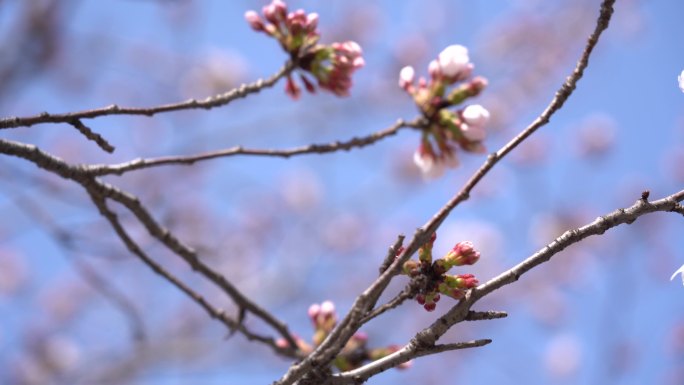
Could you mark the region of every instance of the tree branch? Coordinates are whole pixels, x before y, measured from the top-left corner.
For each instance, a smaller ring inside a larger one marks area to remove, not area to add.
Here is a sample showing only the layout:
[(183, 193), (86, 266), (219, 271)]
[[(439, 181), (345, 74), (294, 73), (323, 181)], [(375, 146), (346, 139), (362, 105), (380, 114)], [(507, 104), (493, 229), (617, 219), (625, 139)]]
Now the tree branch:
[[(181, 242), (167, 229), (158, 223), (136, 197), (120, 190), (89, 175), (85, 172), (86, 166), (73, 166), (56, 157), (44, 152), (35, 146), (7, 140), (0, 139), (0, 153), (16, 156), (31, 161), (39, 167), (78, 183), (86, 189), (90, 195), (100, 199), (110, 198), (122, 204), (135, 215), (151, 235), (184, 260), (193, 270), (198, 272), (220, 288), (242, 309), (249, 311), (272, 327), (288, 341), (292, 350), (296, 349), (296, 343), (288, 330), (287, 326), (265, 310), (250, 300), (222, 275), (215, 271), (199, 259), (195, 251)], [(106, 206), (98, 207), (103, 215), (107, 213)], [(125, 243), (125, 239), (117, 232)], [(192, 297), (191, 293), (185, 292)], [(137, 250), (142, 251), (138, 246)], [(98, 200), (93, 201), (98, 204)]]
[(416, 358), (451, 351), (485, 346), (491, 343), (492, 339), (482, 339), (465, 342), (435, 345), (430, 347), (420, 347), (410, 344), (390, 355), (367, 364), (359, 368), (338, 374), (333, 376), (328, 383), (332, 385), (353, 384), (362, 384), (371, 377)]
[(517, 265), (482, 285), (467, 292), (464, 298), (431, 325), (416, 335), (415, 340), (418, 345), (431, 346), (453, 325), (467, 319), (471, 308), (476, 302), (491, 293), (505, 286), (518, 280), (523, 275), (539, 265), (548, 261), (555, 255), (567, 247), (593, 235), (599, 235), (610, 229), (622, 224), (630, 224), (643, 215), (655, 212), (676, 212), (684, 216), (684, 213), (679, 212), (680, 203), (684, 198), (684, 190), (680, 191), (660, 200), (650, 202), (642, 198), (629, 208), (621, 209), (600, 217), (586, 225), (566, 232), (540, 250)]
[(408, 127), (420, 127), (422, 123), (422, 118), (417, 118), (411, 121), (405, 121), (400, 119), (390, 127), (363, 137), (355, 137), (344, 142), (337, 141), (325, 144), (314, 144), (282, 150), (270, 149), (248, 149), (241, 146), (189, 156), (170, 156), (144, 159), (140, 158), (135, 160), (123, 163), (110, 165), (96, 165), (88, 166), (88, 174), (95, 176), (114, 174), (121, 175), (126, 172), (165, 165), (191, 165), (197, 162), (212, 159), (237, 155), (264, 156), (288, 158), (292, 156), (308, 154), (324, 154), (343, 150), (348, 151), (354, 148), (361, 148), (375, 143), (385, 138), (396, 134), (400, 129)]
[(51, 114), (47, 112), (43, 112), (37, 115), (26, 117), (8, 117), (0, 119), (0, 129), (14, 128), (24, 126), (28, 127), (39, 123), (72, 123), (81, 119), (90, 119), (102, 116), (113, 115), (137, 115), (152, 116), (160, 113), (192, 109), (210, 109), (225, 105), (235, 100), (271, 87), (276, 84), (278, 80), (290, 73), (294, 68), (294, 64), (289, 61), (273, 75), (266, 79), (260, 79), (252, 83), (242, 85), (225, 93), (209, 97), (202, 100), (191, 99), (187, 101), (145, 108), (131, 107), (121, 107), (115, 104), (102, 108), (59, 114)]

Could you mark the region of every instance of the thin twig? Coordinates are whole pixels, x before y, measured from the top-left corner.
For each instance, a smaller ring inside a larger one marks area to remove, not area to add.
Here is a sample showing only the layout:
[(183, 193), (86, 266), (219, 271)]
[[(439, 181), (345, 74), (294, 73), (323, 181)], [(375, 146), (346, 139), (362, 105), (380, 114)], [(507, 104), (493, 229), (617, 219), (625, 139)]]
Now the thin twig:
[(414, 294), (410, 285), (408, 285), (403, 290), (392, 299), (386, 303), (376, 308), (366, 316), (359, 321), (362, 324), (364, 324), (384, 313), (399, 306), (408, 299), (412, 298)]
[(631, 224), (641, 216), (655, 212), (679, 212), (675, 209), (684, 198), (684, 190), (659, 200), (649, 202), (642, 199), (637, 200), (635, 204), (628, 208), (618, 210), (603, 216), (584, 226), (566, 232), (525, 260), (482, 285), (467, 292), (464, 298), (431, 325), (416, 335), (415, 340), (418, 345), (432, 346), (451, 326), (467, 318), (471, 307), (479, 300), (497, 290), (520, 279), (520, 277), (534, 268), (548, 261), (555, 255), (569, 246), (579, 242), (593, 235), (599, 235), (610, 229), (623, 224)]
[(389, 268), (362, 293), (357, 298), (350, 311), (338, 324), (323, 342), (305, 360), (293, 365), (289, 369), (275, 384), (280, 385), (291, 385), (313, 368), (315, 362), (317, 367), (327, 365), (339, 352), (347, 341), (360, 327), (359, 321), (369, 309), (368, 305), (374, 303), (384, 291), (391, 280), (399, 271), (402, 264), (416, 252), (419, 246), (425, 243), (457, 205), (468, 198), (471, 191), (479, 182), (502, 158), (543, 125), (547, 124), (553, 114), (560, 109), (574, 90), (588, 63), (589, 58), (603, 31), (608, 27), (613, 11), (614, 0), (604, 0), (601, 5), (595, 29), (591, 34), (574, 70), (561, 87), (542, 114), (517, 136), (495, 153), (491, 154), (485, 162), (468, 181), (461, 190), (444, 205), (423, 227), (417, 229), (413, 237), (406, 247), (402, 256), (394, 261)]
[(201, 261), (194, 250), (181, 242), (167, 229), (157, 222), (140, 202), (136, 196), (126, 193), (87, 174), (85, 165), (75, 166), (71, 165), (59, 158), (44, 152), (35, 146), (8, 140), (0, 139), (0, 153), (19, 157), (30, 161), (39, 167), (76, 182), (83, 186), (90, 194), (97, 197), (110, 198), (122, 204), (135, 215), (138, 220), (143, 224), (151, 235), (184, 260), (193, 270), (198, 272), (222, 289), (239, 307), (247, 310), (275, 329), (283, 338), (287, 340), (293, 352), (296, 348), (296, 343), (290, 333), (287, 326), (248, 298), (223, 276)]
[(475, 311), (469, 311), (467, 315), (464, 320), (467, 321), (473, 321), (490, 320), (504, 318), (508, 316), (507, 312), (501, 311), (487, 311), (483, 312)]
[(93, 165), (88, 167), (88, 173), (93, 176), (99, 176), (111, 174), (121, 175), (125, 172), (164, 165), (191, 165), (197, 162), (212, 159), (237, 155), (264, 156), (288, 158), (292, 156), (308, 154), (324, 154), (343, 150), (348, 151), (354, 148), (361, 148), (375, 143), (385, 138), (396, 134), (400, 129), (410, 127), (420, 127), (422, 119), (418, 118), (411, 121), (405, 121), (400, 119), (390, 127), (363, 137), (355, 137), (346, 141), (337, 141), (325, 144), (314, 144), (282, 150), (270, 149), (248, 149), (241, 146), (189, 156), (172, 156), (144, 159), (138, 159), (120, 164), (106, 165)]
[(260, 79), (252, 83), (242, 85), (225, 93), (209, 97), (202, 100), (191, 99), (187, 101), (145, 108), (131, 107), (121, 107), (115, 104), (109, 106), (96, 109), (60, 114), (51, 114), (47, 112), (43, 112), (37, 115), (26, 117), (8, 117), (0, 119), (0, 129), (4, 129), (25, 126), (30, 126), (42, 123), (67, 123), (71, 124), (76, 120), (93, 118), (110, 115), (137, 115), (152, 116), (159, 113), (192, 109), (210, 109), (225, 105), (235, 100), (271, 87), (276, 84), (278, 80), (290, 73), (294, 68), (293, 62), (289, 61), (273, 75), (266, 79)]
[(73, 126), (82, 134), (88, 139), (95, 142), (102, 150), (109, 153), (113, 153), (115, 149), (109, 142), (100, 135), (94, 132), (88, 127), (82, 123), (80, 119), (74, 119), (68, 123)]
[(362, 384), (371, 377), (416, 358), (451, 351), (485, 346), (491, 343), (492, 339), (481, 339), (465, 342), (435, 345), (430, 347), (420, 347), (409, 344), (398, 351), (381, 359), (369, 363), (359, 368), (338, 374), (332, 376), (326, 384), (332, 385), (355, 384)]
[(231, 330), (237, 330), (249, 340), (255, 340), (269, 345), (276, 353), (294, 357), (291, 350), (280, 348), (275, 342), (273, 338), (262, 336), (251, 332), (242, 324), (227, 315), (223, 309), (214, 308), (206, 299), (169, 272), (147, 255), (128, 234), (114, 212), (108, 208), (104, 198), (91, 193), (91, 197), (94, 203), (101, 213), (111, 225), (115, 232), (124, 243), (130, 252), (134, 254), (156, 273), (172, 284), (191, 298), (198, 304), (208, 313), (210, 317), (219, 321), (225, 325)]

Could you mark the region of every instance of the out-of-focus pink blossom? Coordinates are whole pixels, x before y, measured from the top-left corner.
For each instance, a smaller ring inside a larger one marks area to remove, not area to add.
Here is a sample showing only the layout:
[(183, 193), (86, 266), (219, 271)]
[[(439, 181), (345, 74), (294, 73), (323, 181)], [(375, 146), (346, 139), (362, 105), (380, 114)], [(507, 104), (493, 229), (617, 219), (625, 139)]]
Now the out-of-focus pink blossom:
[(265, 27), (263, 22), (256, 11), (252, 10), (250, 10), (246, 12), (244, 17), (249, 24), (254, 30), (259, 31), (264, 31)]
[(291, 76), (288, 76), (286, 82), (285, 90), (286, 94), (290, 96), (292, 99), (297, 100), (301, 95), (301, 89), (294, 81)]
[(465, 138), (472, 142), (480, 142), (486, 138), (486, 131), (484, 127), (489, 120), (490, 116), (490, 112), (480, 105), (468, 105), (461, 113), (461, 117), (463, 121), (460, 128)]
[(437, 62), (439, 66), (439, 71), (443, 77), (454, 80), (459, 80), (467, 78), (473, 67), (470, 61), (467, 48), (461, 45), (451, 45), (444, 49), (438, 56)]
[(406, 66), (401, 69), (399, 76), (399, 86), (403, 89), (409, 91), (414, 81), (415, 75), (415, 69), (411, 66)]
[(422, 146), (414, 153), (413, 161), (420, 170), (423, 176), (427, 179), (431, 179), (440, 177), (444, 172), (444, 164), (438, 160), (434, 154), (427, 152), (421, 150)]

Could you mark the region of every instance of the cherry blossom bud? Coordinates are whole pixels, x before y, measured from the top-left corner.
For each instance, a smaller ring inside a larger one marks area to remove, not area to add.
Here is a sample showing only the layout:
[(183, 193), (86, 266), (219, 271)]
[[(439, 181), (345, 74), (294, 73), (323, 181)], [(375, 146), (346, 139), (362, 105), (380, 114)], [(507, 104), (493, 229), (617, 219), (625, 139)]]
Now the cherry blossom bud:
[(423, 306), (426, 311), (431, 312), (435, 310), (436, 308), (436, 303), (432, 302), (428, 302), (423, 305)]
[(246, 12), (244, 16), (250, 27), (256, 31), (264, 31), (265, 29), (264, 23), (262, 21), (257, 12), (253, 11), (254, 10), (250, 10)]
[(415, 76), (415, 72), (413, 66), (406, 66), (401, 69), (399, 76), (399, 86), (403, 89), (408, 91), (412, 86)]
[(300, 78), (305, 87), (305, 88), (308, 92), (312, 94), (316, 93), (316, 90), (314, 85), (307, 77), (302, 74), (300, 74)]
[(490, 117), (489, 111), (479, 104), (470, 105), (465, 108), (462, 113), (462, 116), (466, 124), (471, 125), (477, 126), (481, 126), (485, 125), (488, 121)]
[(316, 29), (318, 24), (319, 15), (316, 13), (309, 13), (307, 16), (306, 24), (307, 30), (309, 33), (313, 33)]
[(479, 281), (475, 278), (473, 274), (465, 274), (461, 275), (456, 275), (455, 277), (457, 281), (456, 287), (462, 289), (468, 289), (476, 287), (479, 283)]
[(472, 242), (468, 241), (460, 242), (442, 258), (445, 270), (447, 270), (454, 266), (471, 265), (477, 262), (480, 257), (480, 253), (474, 249)]
[(465, 73), (472, 69), (472, 67), (469, 62), (469, 57), (467, 48), (460, 45), (451, 45), (444, 49), (438, 56), (437, 62), (442, 75), (451, 79), (462, 79), (466, 77)]
[(333, 317), (335, 314), (335, 307), (333, 302), (328, 300), (329, 301), (325, 301), (321, 304), (320, 309), (321, 315), (325, 317), (326, 318)]
[(462, 133), (467, 140), (474, 142), (480, 142), (485, 139), (486, 133), (484, 126), (488, 121), (490, 117), (489, 111), (480, 105), (470, 105), (463, 110), (461, 114), (463, 121), (460, 128)]
[(287, 13), (287, 6), (283, 1), (279, 0), (273, 0), (272, 3), (263, 7), (262, 12), (265, 18), (271, 23), (276, 24), (280, 22), (285, 20)]
[(292, 99), (297, 100), (301, 95), (301, 90), (299, 86), (295, 83), (291, 76), (288, 76), (286, 82), (285, 91)]
[(309, 307), (308, 311), (308, 315), (312, 320), (312, 322), (316, 323), (316, 320), (318, 316), (320, 313), (320, 305), (318, 304), (313, 304)]

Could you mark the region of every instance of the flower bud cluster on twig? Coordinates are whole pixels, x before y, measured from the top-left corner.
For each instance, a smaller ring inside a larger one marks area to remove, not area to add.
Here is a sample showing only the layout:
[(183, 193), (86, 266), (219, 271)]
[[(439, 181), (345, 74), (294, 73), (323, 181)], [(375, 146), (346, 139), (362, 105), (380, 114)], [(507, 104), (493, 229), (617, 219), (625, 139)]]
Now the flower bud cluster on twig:
[[(333, 362), (334, 366), (341, 371), (346, 371), (358, 368), (368, 361), (375, 361), (398, 351), (400, 347), (396, 345), (371, 349), (367, 347), (368, 336), (362, 332), (356, 332), (349, 340)], [(337, 324), (337, 316), (333, 302), (329, 301), (325, 301), (320, 304), (312, 304), (308, 310), (308, 315), (312, 323), (314, 329), (314, 333), (312, 337), (311, 344), (296, 336), (294, 338), (297, 343), (297, 348), (306, 355), (310, 353), (319, 345), (320, 345)], [(286, 340), (279, 338), (276, 342), (279, 347), (286, 348), (289, 346)], [(398, 366), (400, 369), (411, 367), (411, 360)]]
[[(399, 86), (411, 95), (428, 123), (423, 133), (420, 145), (414, 155), (414, 161), (426, 178), (435, 178), (441, 176), (446, 167), (456, 168), (459, 163), (455, 150), (457, 145), (466, 152), (482, 153), (487, 151), (482, 143), (486, 136), (485, 126), (490, 116), (489, 111), (477, 103), (453, 112), (447, 108), (463, 103), (467, 99), (478, 95), (487, 85), (487, 80), (480, 76), (470, 79), (474, 66), (470, 61), (467, 48), (460, 45), (451, 45), (443, 50), (428, 66), (429, 80), (421, 76), (416, 83), (414, 67), (405, 66), (399, 73)], [(456, 84), (454, 89), (448, 89)]]
[[(365, 65), (361, 48), (355, 41), (336, 42), (329, 45), (319, 44), (320, 34), (317, 28), (319, 17), (317, 13), (307, 13), (302, 9), (292, 12), (288, 12), (286, 3), (280, 0), (275, 0), (262, 8), (263, 20), (256, 11), (250, 10), (245, 13), (245, 18), (249, 24), (255, 31), (262, 32), (278, 40), (281, 46), (289, 55), (299, 73), (301, 82), (309, 93), (315, 93), (316, 89), (314, 82), (309, 76), (313, 76), (319, 87), (339, 96), (348, 96), (352, 85), (352, 76), (355, 71)], [(301, 95), (301, 88), (293, 78), (292, 74), (288, 74), (285, 90), (288, 95), (294, 99), (298, 99)]]
[[(459, 242), (443, 257), (433, 261), (432, 252), (433, 245), (437, 234), (433, 233), (431, 239), (418, 250), (418, 260), (411, 259), (404, 263), (402, 273), (409, 276), (412, 280), (412, 285), (417, 292), (416, 301), (428, 311), (434, 311), (438, 302), (443, 294), (458, 300), (464, 297), (466, 291), (478, 285), (478, 280), (471, 274), (450, 275), (446, 274), (453, 266), (473, 265), (479, 260), (480, 254), (470, 241)], [(404, 249), (399, 249), (397, 256), (402, 253)]]

